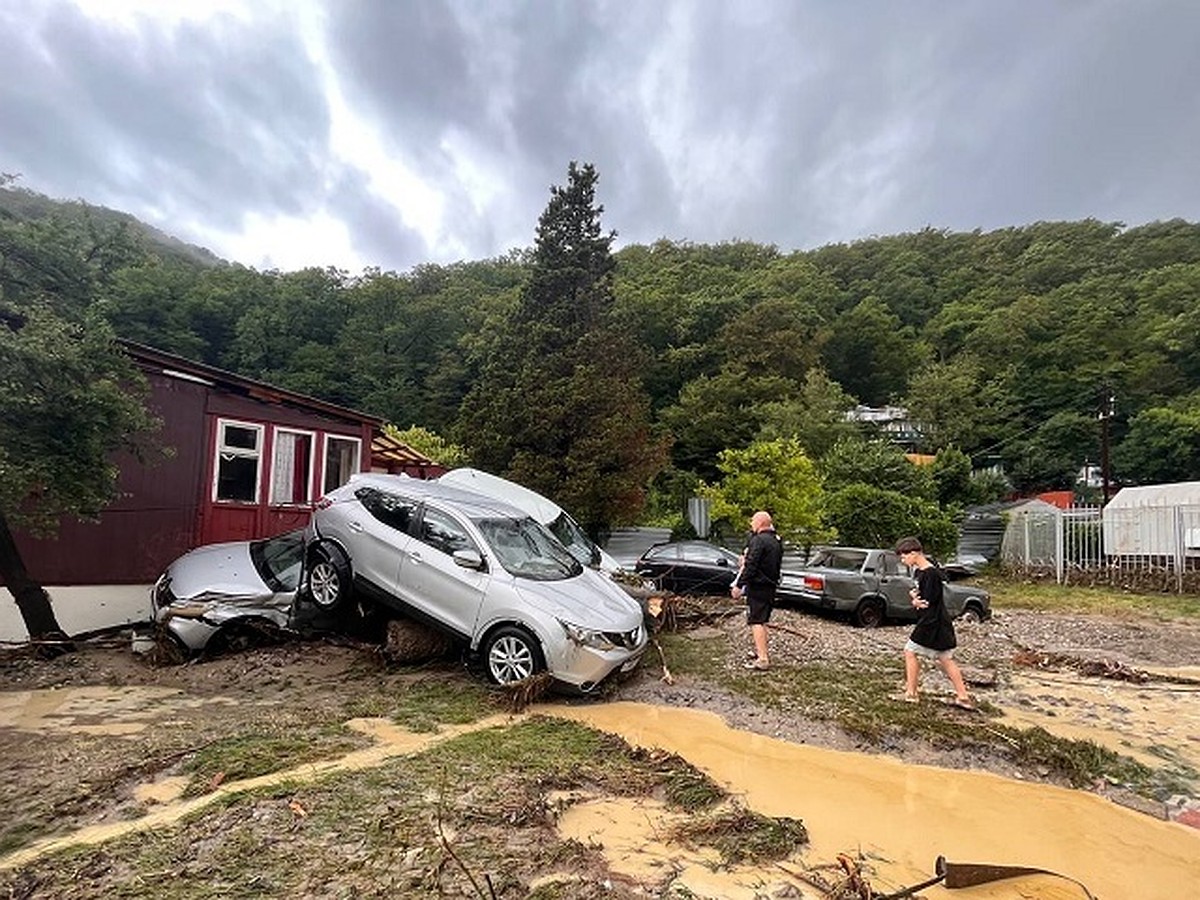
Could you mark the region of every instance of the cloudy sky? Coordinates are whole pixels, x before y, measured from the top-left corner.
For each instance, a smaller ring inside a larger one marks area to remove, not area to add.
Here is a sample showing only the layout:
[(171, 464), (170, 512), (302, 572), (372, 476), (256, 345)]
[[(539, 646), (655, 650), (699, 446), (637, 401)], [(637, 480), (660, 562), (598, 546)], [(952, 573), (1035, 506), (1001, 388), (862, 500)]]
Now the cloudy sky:
[(34, 191), (120, 208), (232, 261), (287, 270), (313, 265), (406, 270), (419, 263), (488, 258), (533, 243), (538, 216), (572, 160), (596, 164), (605, 227), (618, 231), (618, 245), (667, 239), (706, 243), (745, 238), (791, 251), (924, 227), (966, 230), (1091, 217), (1133, 225), (1177, 216), (1200, 221), (1200, 2), (1189, 0), (581, 0), (0, 0), (0, 168)]

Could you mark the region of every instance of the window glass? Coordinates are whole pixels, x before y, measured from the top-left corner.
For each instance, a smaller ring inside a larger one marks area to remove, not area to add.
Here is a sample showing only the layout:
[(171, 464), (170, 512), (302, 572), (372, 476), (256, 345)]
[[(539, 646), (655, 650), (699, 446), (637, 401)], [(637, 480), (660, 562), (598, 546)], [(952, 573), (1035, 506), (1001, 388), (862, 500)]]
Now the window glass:
[(223, 423), (223, 444), (227, 447), (254, 451), (258, 450), (258, 439), (261, 429), (257, 427), (236, 425), (229, 423)]
[(818, 552), (812, 561), (812, 565), (851, 571), (859, 570), (866, 558), (866, 553), (855, 551), (845, 551), (830, 549), (825, 549)]
[(438, 510), (427, 508), (423, 514), (419, 538), (422, 542), (451, 556), (456, 550), (477, 549), (463, 526), (449, 515)]
[(561, 580), (577, 576), (584, 570), (582, 564), (568, 553), (546, 528), (531, 518), (518, 519), (510, 518), (478, 519), (474, 520), (502, 567), (513, 575), (534, 580)]
[(356, 491), (356, 496), (371, 515), (384, 524), (399, 531), (407, 533), (416, 511), (416, 502), (369, 487), (365, 487)]
[(727, 564), (731, 561), (720, 549), (701, 545), (684, 545), (681, 549), (681, 557), (688, 562), (702, 563), (719, 565), (723, 558)]
[(653, 548), (647, 554), (649, 558), (660, 560), (670, 560), (677, 559), (679, 554), (676, 546), (671, 545)]
[(275, 433), (271, 482), (271, 503), (279, 505), (286, 504), (307, 504), (310, 500), (311, 471), (313, 434), (278, 429)]
[(590, 539), (582, 529), (570, 516), (563, 512), (548, 526), (550, 530), (554, 535), (575, 558), (585, 565), (592, 566), (599, 566), (600, 556), (600, 550)]
[(216, 471), (215, 500), (222, 501), (258, 502), (259, 490), (259, 460), (263, 428), (259, 426), (219, 421), (218, 432)]
[(326, 453), (323, 484), (323, 492), (328, 493), (347, 483), (352, 475), (360, 471), (359, 465), (361, 457), (361, 442), (357, 439), (329, 436), (326, 443)]
[(298, 585), (301, 572), (304, 544), (304, 535), (302, 529), (271, 538), (250, 543), (249, 548), (251, 559), (256, 570), (265, 583), (277, 592), (295, 590)]

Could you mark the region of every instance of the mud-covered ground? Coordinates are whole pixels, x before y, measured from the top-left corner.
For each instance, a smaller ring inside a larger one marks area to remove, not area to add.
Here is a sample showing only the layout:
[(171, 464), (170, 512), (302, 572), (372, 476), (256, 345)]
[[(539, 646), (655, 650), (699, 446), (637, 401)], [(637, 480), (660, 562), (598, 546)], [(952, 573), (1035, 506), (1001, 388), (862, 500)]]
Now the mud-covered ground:
[[(354, 743), (340, 727), (350, 716), (374, 715), (411, 680), (433, 678), (474, 692), (477, 682), (458, 659), (447, 658), (416, 667), (391, 664), (373, 646), (340, 639), (287, 643), (179, 666), (155, 667), (131, 652), (120, 634), (81, 643), (76, 652), (47, 660), (19, 650), (0, 656), (0, 757), (5, 769), (0, 806), (31, 823), (51, 817), (68, 828), (144, 815), (145, 805), (131, 791), (211, 743), (269, 722), (273, 730), (294, 733), (317, 759), (346, 752)], [(1200, 724), (1195, 719), (1200, 680), (1200, 623), (1001, 610), (987, 623), (960, 626), (958, 656), (981, 710), (962, 714), (937, 705), (950, 691), (942, 676), (927, 666), (921, 694), (933, 717), (963, 715), (982, 722), (1044, 727), (1065, 737), (1092, 740), (1142, 760), (1171, 766), (1179, 795), (1154, 799), (1103, 780), (1084, 786), (1144, 812), (1199, 825)], [(843, 728), (834, 717), (808, 717), (735, 691), (740, 677), (765, 690), (815, 668), (852, 671), (865, 662), (894, 676), (895, 703), (901, 708), (902, 650), (908, 626), (856, 629), (843, 622), (782, 607), (772, 620), (772, 670), (747, 674), (740, 668), (750, 644), (748, 630), (736, 608), (681, 609), (679, 631), (661, 635), (662, 658), (653, 648), (632, 678), (596, 702), (617, 699), (710, 710), (739, 728), (812, 745), (901, 756), (907, 762), (978, 769), (1032, 781), (1065, 782), (1052, 767), (1017, 761), (999, 745), (920, 737), (893, 727), (874, 735)], [(90, 687), (124, 689), (115, 698), (98, 691), (93, 709), (75, 710), (69, 728), (55, 729), (53, 717), (18, 722), (30, 692)], [(676, 663), (697, 647), (714, 669)], [(148, 719), (150, 724), (133, 742), (119, 738)], [(3, 835), (9, 851), (26, 843), (12, 831)]]
[[(985, 623), (958, 626), (959, 645), (956, 656), (976, 697), (994, 718), (996, 711), (1050, 711), (1045, 718), (1093, 725), (1096, 737), (1107, 731), (1136, 735), (1146, 715), (1153, 715), (1156, 697), (1192, 699), (1200, 687), (1200, 623), (1002, 610)], [(195, 696), (234, 696), (238, 703), (206, 705), (188, 716), (207, 715), (219, 720), (237, 716), (247, 703), (269, 706), (274, 716), (302, 718), (320, 711), (325, 696), (341, 699), (365, 677), (378, 685), (407, 671), (384, 663), (371, 645), (339, 640), (322, 640), (263, 648), (180, 666), (155, 667), (129, 651), (120, 634), (82, 643), (76, 653), (44, 661), (20, 650), (0, 656), (0, 689), (10, 691), (85, 685), (148, 685), (178, 689)], [(781, 714), (703, 679), (677, 672), (668, 649), (665, 661), (672, 678), (664, 679), (660, 656), (652, 648), (639, 672), (607, 697), (712, 710), (737, 727), (814, 745), (900, 754), (909, 760), (957, 768), (980, 768), (1036, 780), (1039, 771), (1022, 771), (1003, 757), (983, 750), (940, 746), (891, 736), (881, 741), (847, 732), (831, 722)], [(778, 672), (806, 664), (894, 660), (897, 701), (902, 686), (902, 648), (911, 628), (897, 624), (869, 630), (785, 607), (776, 610), (771, 635), (772, 662)], [(720, 656), (722, 666), (736, 670), (750, 646), (749, 631), (735, 609), (714, 616), (709, 605), (693, 624), (682, 614), (678, 630)], [(949, 695), (949, 685), (932, 665), (922, 669), (923, 702), (933, 703)], [(1066, 698), (1060, 686), (1063, 679), (1097, 686), (1102, 696)], [(415, 669), (443, 671), (468, 680), (472, 678), (458, 660), (445, 658)], [(1200, 757), (1200, 728), (1180, 739)], [(1155, 673), (1151, 683), (1130, 683), (1127, 675)], [(1113, 677), (1097, 678), (1080, 673), (1106, 668)], [(1181, 676), (1170, 680), (1172, 668)]]

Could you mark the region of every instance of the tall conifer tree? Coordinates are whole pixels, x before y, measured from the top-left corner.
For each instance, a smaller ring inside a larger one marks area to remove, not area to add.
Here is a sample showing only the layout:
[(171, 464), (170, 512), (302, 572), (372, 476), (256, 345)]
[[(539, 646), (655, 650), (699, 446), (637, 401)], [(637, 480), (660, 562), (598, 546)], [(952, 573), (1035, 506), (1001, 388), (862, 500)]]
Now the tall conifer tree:
[(507, 476), (556, 499), (593, 532), (636, 515), (644, 499), (643, 489), (665, 462), (665, 444), (651, 433), (649, 401), (638, 378), (643, 349), (612, 317), (613, 232), (603, 233), (600, 218), (604, 208), (595, 202), (596, 173), (593, 165), (570, 163), (566, 186), (551, 188), (551, 200), (540, 218), (531, 273), (505, 330), (491, 346), (483, 363), (481, 377), (464, 402), (459, 437), (479, 466)]

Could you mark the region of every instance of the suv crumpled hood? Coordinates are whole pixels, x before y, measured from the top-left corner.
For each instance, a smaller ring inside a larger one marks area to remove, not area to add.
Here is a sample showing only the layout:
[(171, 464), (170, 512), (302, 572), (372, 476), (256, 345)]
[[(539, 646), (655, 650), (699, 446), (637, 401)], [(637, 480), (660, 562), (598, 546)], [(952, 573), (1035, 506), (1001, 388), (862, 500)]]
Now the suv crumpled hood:
[(591, 569), (585, 569), (580, 575), (561, 581), (535, 581), (517, 578), (515, 584), (518, 595), (527, 603), (558, 618), (582, 627), (603, 631), (630, 631), (642, 623), (643, 613), (637, 602), (607, 577)]

